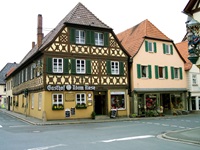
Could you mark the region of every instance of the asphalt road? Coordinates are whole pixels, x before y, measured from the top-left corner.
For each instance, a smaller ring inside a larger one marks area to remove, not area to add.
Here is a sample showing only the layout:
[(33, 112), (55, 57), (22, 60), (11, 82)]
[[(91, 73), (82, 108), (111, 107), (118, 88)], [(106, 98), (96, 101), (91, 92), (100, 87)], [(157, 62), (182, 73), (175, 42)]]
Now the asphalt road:
[(130, 121), (95, 123), (76, 124), (56, 125), (48, 125), (40, 126), (32, 125), (12, 117), (0, 112), (0, 149), (5, 150), (73, 150), (131, 150), (133, 149), (146, 150), (200, 150), (200, 145), (196, 145), (178, 142), (162, 139), (160, 135), (170, 131), (182, 130), (195, 128), (200, 126), (200, 119), (197, 115), (193, 116), (183, 116), (175, 118), (147, 119), (142, 120)]

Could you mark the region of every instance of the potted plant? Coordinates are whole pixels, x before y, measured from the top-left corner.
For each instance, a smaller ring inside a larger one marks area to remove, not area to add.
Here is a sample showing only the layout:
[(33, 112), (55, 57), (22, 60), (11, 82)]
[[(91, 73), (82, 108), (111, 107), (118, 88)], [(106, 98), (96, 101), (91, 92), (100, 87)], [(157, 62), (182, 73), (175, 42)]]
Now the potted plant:
[(96, 113), (93, 111), (91, 114), (91, 118), (94, 119), (95, 119)]

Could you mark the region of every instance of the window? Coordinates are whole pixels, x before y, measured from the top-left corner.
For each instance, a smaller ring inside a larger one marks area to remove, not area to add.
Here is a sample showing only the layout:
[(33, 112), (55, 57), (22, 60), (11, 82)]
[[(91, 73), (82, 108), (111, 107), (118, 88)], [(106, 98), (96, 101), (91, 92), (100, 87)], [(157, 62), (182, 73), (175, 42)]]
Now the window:
[(145, 48), (146, 52), (152, 52), (156, 53), (157, 50), (156, 43), (154, 42), (145, 41)]
[(86, 65), (85, 64), (85, 60), (79, 59), (77, 59), (76, 62), (76, 73), (80, 73), (84, 74), (86, 69), (85, 70)]
[(42, 106), (42, 93), (39, 93), (38, 96), (38, 110), (41, 110)]
[(35, 67), (36, 66), (35, 63), (31, 65), (31, 79), (35, 78), (34, 77)]
[(197, 78), (196, 74), (193, 74), (192, 77), (192, 85), (197, 85)]
[(53, 58), (53, 72), (56, 73), (62, 73), (63, 71), (63, 59), (61, 58)]
[(86, 97), (84, 93), (79, 93), (81, 94), (76, 94), (76, 104), (79, 105), (86, 104)]
[(163, 53), (166, 54), (171, 54), (172, 56), (173, 52), (173, 46), (171, 45), (163, 44)]
[(26, 68), (25, 71), (25, 81), (29, 80), (28, 79), (28, 68)]
[(159, 78), (164, 78), (164, 67), (159, 67)]
[(104, 42), (103, 33), (101, 33), (95, 32), (95, 45), (103, 46), (104, 44)]
[(55, 106), (63, 105), (63, 94), (53, 94), (52, 101), (53, 106), (54, 106), (57, 105)]
[(111, 108), (114, 109), (125, 109), (125, 92), (111, 92)]
[(23, 84), (24, 80), (24, 70), (22, 70), (21, 75), (21, 81)]
[(182, 68), (181, 67), (179, 68), (175, 67), (171, 67), (171, 75), (172, 79), (183, 79), (182, 72)]
[(151, 65), (143, 65), (137, 64), (137, 77), (139, 78), (143, 77), (141, 78), (151, 78), (152, 76), (151, 69)]
[(148, 77), (147, 74), (147, 66), (141, 66), (141, 69), (142, 77)]
[(82, 30), (76, 30), (76, 43), (79, 44), (85, 44), (85, 32)]
[(34, 109), (34, 94), (32, 94), (31, 101), (31, 108)]
[(117, 61), (111, 61), (111, 74), (119, 75), (117, 74), (119, 74), (119, 62)]

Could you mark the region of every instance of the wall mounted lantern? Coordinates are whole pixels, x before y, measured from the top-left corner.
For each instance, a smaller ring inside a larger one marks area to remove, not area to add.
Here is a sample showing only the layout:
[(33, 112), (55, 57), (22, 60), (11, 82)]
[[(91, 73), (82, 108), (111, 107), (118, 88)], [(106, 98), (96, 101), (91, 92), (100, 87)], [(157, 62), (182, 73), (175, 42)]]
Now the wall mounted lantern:
[(194, 64), (196, 64), (197, 61), (200, 56), (200, 23), (196, 20), (191, 17), (189, 17), (189, 21), (186, 22), (187, 34), (188, 46), (188, 50), (189, 54), (188, 59)]

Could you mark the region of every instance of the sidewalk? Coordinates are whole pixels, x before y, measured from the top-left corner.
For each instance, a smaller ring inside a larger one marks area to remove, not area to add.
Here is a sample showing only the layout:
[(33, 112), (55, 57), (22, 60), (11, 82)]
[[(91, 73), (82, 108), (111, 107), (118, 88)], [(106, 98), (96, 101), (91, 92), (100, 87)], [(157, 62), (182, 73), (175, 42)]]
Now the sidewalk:
[[(27, 116), (27, 117), (23, 114), (21, 114), (6, 110), (7, 109), (0, 109), (0, 111), (9, 115), (13, 117), (15, 117), (25, 122), (27, 122), (34, 125), (56, 125), (71, 124), (75, 124), (94, 123), (107, 122), (126, 121), (136, 120), (147, 119), (153, 119), (151, 118), (117, 118), (113, 119), (108, 117), (108, 118), (91, 119), (83, 119), (65, 120), (61, 120), (47, 121), (43, 121), (39, 119)], [(175, 131), (166, 133), (162, 135), (162, 137), (171, 140), (178, 141), (195, 144), (199, 144), (200, 146), (200, 127), (196, 128), (187, 130)], [(156, 117), (156, 119), (159, 119), (161, 117)], [(165, 117), (165, 118), (169, 118), (169, 116), (166, 116)], [(171, 117), (173, 117), (174, 116), (170, 116)]]

